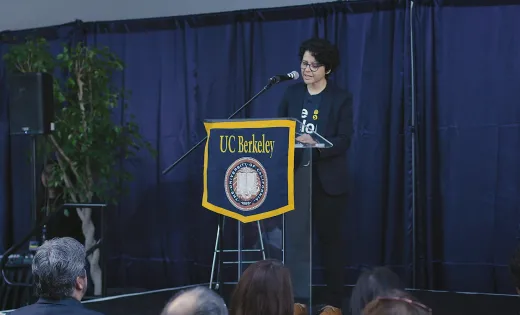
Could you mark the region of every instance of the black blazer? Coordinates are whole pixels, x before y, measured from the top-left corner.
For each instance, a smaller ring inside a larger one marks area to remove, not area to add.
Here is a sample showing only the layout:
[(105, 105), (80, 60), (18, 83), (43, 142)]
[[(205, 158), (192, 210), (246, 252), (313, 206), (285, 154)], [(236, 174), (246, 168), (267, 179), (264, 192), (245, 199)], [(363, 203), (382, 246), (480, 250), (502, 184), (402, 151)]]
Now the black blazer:
[[(321, 135), (333, 144), (333, 147), (313, 152), (313, 168), (315, 166), (321, 185), (327, 194), (334, 195), (338, 195), (348, 192), (347, 177), (347, 167), (346, 154), (351, 142), (351, 138), (353, 133), (353, 122), (352, 95), (348, 92), (329, 82), (323, 92), (320, 106), (321, 118), (319, 122)], [(305, 83), (296, 83), (287, 88), (280, 104), (278, 113), (279, 117), (288, 117), (300, 120), (301, 112), (307, 88)], [(295, 166), (299, 166), (302, 156), (302, 150), (297, 150), (295, 157)]]
[(18, 309), (8, 314), (17, 315), (86, 315), (102, 315), (101, 313), (90, 310), (84, 307), (82, 303), (77, 300), (72, 298), (68, 298), (59, 300), (51, 300), (40, 298), (35, 304), (29, 305)]

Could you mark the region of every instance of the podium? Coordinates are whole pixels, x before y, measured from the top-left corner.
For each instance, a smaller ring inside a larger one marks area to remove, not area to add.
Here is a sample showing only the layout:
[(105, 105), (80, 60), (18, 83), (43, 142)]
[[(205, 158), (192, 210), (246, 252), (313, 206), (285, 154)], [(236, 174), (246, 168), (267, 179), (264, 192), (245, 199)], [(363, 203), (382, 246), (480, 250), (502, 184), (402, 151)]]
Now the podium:
[[(314, 145), (303, 144), (296, 141), (295, 145), (294, 190), (295, 210), (284, 214), (283, 223), (284, 242), (283, 249), (283, 261), (290, 271), (293, 285), (293, 289), (296, 302), (306, 304), (309, 314), (313, 314), (312, 306), (313, 304), (312, 285), (313, 265), (313, 241), (314, 235), (313, 231), (312, 198), (313, 175), (316, 169), (313, 166), (313, 160), (320, 151), (332, 147), (332, 144), (318, 133), (314, 131), (311, 135), (316, 142)], [(306, 127), (304, 123), (297, 120), (296, 138), (304, 133)]]
[[(291, 272), (294, 294), (296, 302), (307, 304), (308, 309), (312, 310), (312, 272), (313, 236), (312, 213), (313, 157), (321, 151), (330, 148), (332, 144), (316, 132), (309, 134), (316, 143), (311, 145), (295, 141), (298, 137), (306, 133), (306, 124), (292, 118), (256, 119), (210, 120), (205, 121), (208, 139), (206, 143), (204, 169), (204, 190), (202, 204), (207, 209), (228, 217), (238, 220), (239, 224), (257, 221), (258, 230), (261, 246), (261, 251), (265, 256), (262, 232), (258, 221), (273, 218), (281, 219), (280, 225), (282, 232), (281, 259)], [(242, 271), (242, 251), (249, 251), (241, 248), (243, 233), (239, 226), (238, 232), (237, 249), (231, 250), (218, 245), (221, 241), (223, 223), (219, 223), (214, 255), (218, 252), (219, 256), (224, 252), (238, 252), (238, 276)], [(215, 262), (214, 258), (211, 281), (212, 281)]]

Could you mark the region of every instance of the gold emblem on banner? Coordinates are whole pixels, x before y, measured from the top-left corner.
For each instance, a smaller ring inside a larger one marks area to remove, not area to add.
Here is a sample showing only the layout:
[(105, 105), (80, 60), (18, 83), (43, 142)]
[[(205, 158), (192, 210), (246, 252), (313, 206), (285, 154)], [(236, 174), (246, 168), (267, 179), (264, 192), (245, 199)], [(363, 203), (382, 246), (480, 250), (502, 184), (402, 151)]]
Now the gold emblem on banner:
[(228, 199), (234, 207), (242, 211), (251, 211), (257, 209), (266, 199), (268, 191), (268, 180), (266, 171), (262, 164), (256, 159), (248, 157), (244, 157), (235, 161), (228, 169), (225, 175), (225, 181), (224, 183), (226, 195)]

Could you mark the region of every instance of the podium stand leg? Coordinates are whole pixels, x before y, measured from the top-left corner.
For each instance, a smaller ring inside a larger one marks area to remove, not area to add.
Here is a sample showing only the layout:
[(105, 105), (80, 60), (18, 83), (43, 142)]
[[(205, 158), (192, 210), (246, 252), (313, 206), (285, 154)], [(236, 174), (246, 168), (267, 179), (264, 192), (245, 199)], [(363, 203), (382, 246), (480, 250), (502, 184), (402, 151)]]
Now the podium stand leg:
[(312, 181), (310, 180), (312, 172), (312, 165), (306, 165), (295, 170), (294, 182), (295, 186), (294, 190), (295, 194), (295, 210), (285, 214), (283, 220), (284, 227), (283, 241), (283, 261), (286, 266), (290, 270), (293, 287), (295, 302), (299, 303), (306, 304), (310, 315), (312, 312), (312, 241), (313, 237), (312, 228)]
[[(240, 279), (242, 272), (242, 265), (255, 263), (257, 261), (244, 261), (242, 258), (242, 252), (261, 252), (262, 256), (262, 260), (266, 260), (262, 229), (259, 221), (256, 222), (260, 244), (260, 249), (242, 249), (242, 223), (238, 221), (238, 230), (237, 249), (223, 250), (223, 237), (225, 222), (225, 217), (221, 216), (217, 228), (214, 251), (210, 279), (209, 288), (214, 289), (222, 293), (222, 284), (236, 284)], [(237, 278), (236, 282), (221, 282), (222, 274), (223, 264), (237, 264)], [(223, 257), (223, 253), (237, 253), (237, 261), (225, 261)], [(216, 274), (217, 281), (214, 284), (215, 272), (216, 267), (217, 269)], [(218, 269), (216, 266), (217, 260), (217, 254), (218, 256)]]
[(209, 288), (213, 290), (213, 281), (215, 272), (215, 268), (217, 255), (218, 252), (219, 258), (219, 262), (216, 285), (215, 286), (215, 290), (219, 291), (219, 294), (221, 289), (220, 272), (222, 268), (222, 255), (219, 251), (219, 243), (222, 247), (222, 236), (221, 229), (223, 229), (224, 221), (224, 216), (220, 214), (219, 218), (219, 222), (217, 226), (217, 229), (214, 250), (210, 279)]

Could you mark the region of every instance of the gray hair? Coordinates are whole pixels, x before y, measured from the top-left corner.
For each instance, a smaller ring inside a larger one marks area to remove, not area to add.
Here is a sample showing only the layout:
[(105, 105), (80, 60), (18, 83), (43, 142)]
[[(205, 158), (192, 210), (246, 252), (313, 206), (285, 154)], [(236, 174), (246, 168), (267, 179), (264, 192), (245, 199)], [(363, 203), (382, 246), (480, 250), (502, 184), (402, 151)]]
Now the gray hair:
[(77, 277), (86, 275), (85, 265), (86, 253), (84, 246), (75, 239), (67, 237), (57, 238), (44, 242), (37, 250), (32, 263), (32, 271), (36, 287), (36, 294), (41, 297), (57, 299), (70, 296), (73, 294)]
[(226, 305), (221, 297), (213, 291), (205, 287), (195, 287), (195, 288), (180, 292), (173, 297), (162, 311), (161, 315), (228, 315), (228, 310)]

